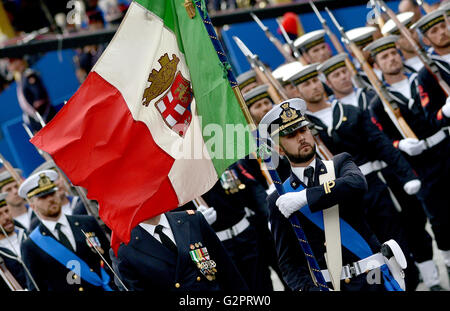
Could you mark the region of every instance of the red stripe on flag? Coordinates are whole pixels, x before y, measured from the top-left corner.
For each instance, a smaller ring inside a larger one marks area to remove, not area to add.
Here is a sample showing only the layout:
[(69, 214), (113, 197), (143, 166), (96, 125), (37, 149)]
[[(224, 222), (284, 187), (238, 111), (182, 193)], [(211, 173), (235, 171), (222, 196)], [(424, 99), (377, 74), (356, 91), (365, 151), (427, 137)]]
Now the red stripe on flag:
[[(56, 163), (67, 175), (72, 182), (88, 189), (88, 197), (99, 202), (99, 215), (108, 227), (114, 232), (114, 236), (125, 243), (129, 242), (131, 230), (142, 221), (177, 207), (179, 202), (168, 176), (174, 160), (155, 143), (147, 126), (142, 122), (134, 120), (123, 97), (118, 90), (95, 72), (91, 72), (84, 83), (57, 115), (30, 141), (37, 147), (51, 154)], [(153, 122), (162, 122), (160, 119)]]

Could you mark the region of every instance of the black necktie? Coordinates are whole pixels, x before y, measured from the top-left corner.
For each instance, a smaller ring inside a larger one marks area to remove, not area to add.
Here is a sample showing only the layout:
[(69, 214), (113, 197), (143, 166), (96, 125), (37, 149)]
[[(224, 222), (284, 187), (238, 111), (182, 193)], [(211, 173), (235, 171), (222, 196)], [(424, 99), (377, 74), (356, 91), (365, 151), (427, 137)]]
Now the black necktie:
[(72, 246), (69, 240), (65, 234), (61, 231), (61, 224), (59, 223), (57, 223), (55, 227), (56, 231), (57, 231), (58, 235), (59, 242), (65, 246), (67, 248), (72, 251), (74, 251)]
[(161, 225), (157, 225), (155, 229), (155, 233), (158, 233), (160, 237), (162, 244), (168, 248), (170, 250), (175, 253), (177, 253), (177, 248), (173, 241), (165, 234), (162, 232), (163, 228), (163, 226)]
[(304, 170), (304, 177), (308, 177), (307, 186), (308, 188), (313, 186), (313, 184), (314, 168), (310, 166)]

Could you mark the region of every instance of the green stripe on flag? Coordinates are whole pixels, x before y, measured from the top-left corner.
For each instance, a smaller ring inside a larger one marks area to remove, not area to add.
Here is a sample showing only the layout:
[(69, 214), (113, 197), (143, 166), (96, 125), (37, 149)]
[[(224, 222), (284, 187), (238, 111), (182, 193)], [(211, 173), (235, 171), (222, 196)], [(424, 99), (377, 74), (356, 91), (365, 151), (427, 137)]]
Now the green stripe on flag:
[[(196, 15), (193, 19), (189, 18), (185, 6), (185, 0), (134, 0), (139, 4), (164, 20), (164, 25), (175, 33), (179, 50), (184, 54), (189, 71), (198, 113), (202, 118), (202, 127), (205, 142), (217, 173), (219, 177), (225, 169), (238, 160), (256, 149), (244, 116), (224, 71), (225, 70), (219, 59), (203, 23), (199, 12), (196, 7)], [(236, 126), (240, 126), (240, 132), (231, 135)], [(240, 137), (245, 137), (244, 142), (236, 140)]]
[[(205, 136), (205, 127), (211, 128), (211, 124), (216, 124), (222, 129), (223, 137), (218, 137), (216, 146), (223, 147), (223, 155), (226, 159), (213, 157), (212, 161), (219, 176), (229, 166), (238, 160), (256, 149), (244, 116), (240, 108), (237, 100), (226, 76), (222, 65), (206, 30), (198, 10), (196, 10), (196, 15), (192, 20), (188, 16), (184, 4), (184, 0), (171, 0), (174, 4), (178, 19), (178, 25), (185, 55), (186, 61), (189, 68), (198, 114), (203, 118), (202, 122), (204, 137), (210, 155), (218, 151), (212, 146), (208, 145), (208, 140), (212, 139), (212, 136)], [(238, 146), (236, 139), (225, 135), (227, 125), (232, 126), (241, 125), (242, 129), (240, 134), (244, 134), (246, 138), (244, 143), (240, 141)], [(242, 150), (241, 154), (237, 154), (237, 149)], [(232, 155), (226, 153), (232, 151)], [(218, 133), (211, 133), (214, 135)]]

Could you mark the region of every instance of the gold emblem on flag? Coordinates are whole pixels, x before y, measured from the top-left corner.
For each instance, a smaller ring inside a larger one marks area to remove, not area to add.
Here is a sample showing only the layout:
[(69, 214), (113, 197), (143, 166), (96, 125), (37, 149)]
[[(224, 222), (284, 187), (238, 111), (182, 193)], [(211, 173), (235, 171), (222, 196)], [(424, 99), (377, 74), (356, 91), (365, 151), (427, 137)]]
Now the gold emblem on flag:
[(171, 85), (175, 77), (177, 71), (177, 67), (180, 60), (175, 54), (172, 54), (172, 61), (169, 57), (167, 53), (160, 57), (158, 61), (162, 68), (158, 71), (153, 69), (148, 78), (148, 82), (151, 82), (150, 86), (145, 89), (142, 100), (142, 104), (147, 107), (152, 100), (156, 98), (167, 90)]

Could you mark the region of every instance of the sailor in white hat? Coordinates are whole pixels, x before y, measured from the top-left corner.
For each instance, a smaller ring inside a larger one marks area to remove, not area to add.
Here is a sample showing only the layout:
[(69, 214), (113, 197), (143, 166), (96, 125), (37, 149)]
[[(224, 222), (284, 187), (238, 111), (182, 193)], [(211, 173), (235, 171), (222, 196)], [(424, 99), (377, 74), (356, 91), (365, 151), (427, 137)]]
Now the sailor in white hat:
[[(450, 208), (445, 192), (447, 179), (439, 177), (449, 175), (450, 139), (448, 129), (442, 128), (443, 124), (449, 124), (450, 119), (443, 114), (440, 122), (432, 122), (425, 112), (423, 108), (432, 104), (420, 89), (416, 73), (409, 74), (404, 70), (400, 55), (396, 47), (397, 36), (388, 36), (374, 42), (366, 48), (372, 55), (378, 67), (383, 71), (384, 83), (394, 102), (398, 106), (405, 121), (418, 138), (404, 138), (395, 127), (393, 122), (387, 115), (381, 102), (377, 97), (370, 105), (373, 120), (382, 128), (384, 133), (394, 142), (394, 146), (403, 152), (420, 178), (424, 183), (420, 197), (426, 208), (438, 247), (442, 251), (443, 257), (447, 258), (450, 266), (449, 221), (448, 212)], [(411, 249), (426, 286), (433, 290), (442, 290), (435, 263), (431, 261), (433, 257), (430, 237), (426, 232), (424, 214), (420, 209), (421, 204), (412, 204), (409, 201), (401, 211), (409, 219), (405, 222), (408, 234), (412, 241)], [(403, 200), (399, 200), (401, 205)]]
[[(365, 27), (360, 27), (352, 29), (346, 32), (348, 39), (352, 42), (363, 52), (364, 58), (368, 60), (370, 65), (372, 65), (372, 61), (370, 57), (370, 53), (363, 51), (364, 47), (374, 41), (375, 35), (377, 31), (377, 27), (367, 26)], [(365, 81), (367, 87), (372, 88), (372, 86), (366, 74), (362, 70), (361, 65), (355, 57), (353, 57), (353, 61), (361, 76)], [(374, 71), (378, 78), (381, 79), (381, 72), (374, 67)]]
[[(58, 188), (57, 193), (60, 197), (62, 202), (62, 210), (64, 214), (69, 215), (87, 215), (87, 211), (82, 201), (79, 196), (73, 196), (69, 195), (69, 191), (63, 181), (65, 177), (61, 175), (54, 161), (53, 160), (49, 160), (35, 168), (31, 174), (35, 174), (41, 171), (46, 170), (54, 170), (58, 175), (58, 179), (54, 182)], [(30, 228), (30, 230), (34, 229), (37, 224), (37, 221), (32, 221)]]
[[(419, 72), (422, 67), (423, 69), (423, 63), (417, 55), (413, 46), (409, 42), (402, 34), (400, 30), (392, 19), (391, 19), (386, 22), (381, 31), (384, 36), (391, 35), (398, 35), (397, 47), (401, 50), (404, 60), (404, 64), (407, 69), (412, 72)], [(415, 40), (417, 44), (420, 44), (419, 39), (418, 33), (413, 29), (409, 29), (413, 25), (414, 12), (405, 12), (397, 15), (398, 20), (408, 29), (411, 35)]]
[(288, 97), (291, 98), (299, 97), (300, 95), (295, 85), (294, 85), (285, 77), (288, 77), (298, 70), (304, 66), (299, 62), (292, 62), (290, 63), (284, 64), (276, 68), (272, 73), (272, 74), (276, 80), (277, 79), (283, 87)]
[(332, 56), (332, 52), (329, 46), (325, 40), (325, 30), (317, 30), (305, 34), (300, 37), (294, 41), (294, 46), (300, 50), (305, 58), (309, 63), (323, 62)]
[[(327, 97), (332, 95), (334, 93), (329, 86), (325, 83), (326, 77), (321, 73), (316, 70), (319, 63), (314, 63), (314, 64), (298, 66), (287, 72), (283, 79), (283, 81), (291, 83), (291, 85), (296, 86), (297, 90), (298, 97), (302, 98), (301, 93), (298, 93), (298, 87), (305, 79), (307, 80), (311, 78), (317, 78), (321, 83)], [(311, 77), (307, 75), (310, 73)]]
[(273, 105), (273, 101), (271, 97), (268, 92), (269, 87), (267, 84), (263, 84), (254, 88), (248, 92), (243, 94), (244, 99), (246, 103), (250, 113), (256, 125), (258, 125), (264, 115), (271, 109)]
[[(42, 222), (30, 234), (28, 239), (22, 244), (22, 253), (24, 261), (34, 278), (39, 288), (43, 290), (54, 291), (89, 291), (110, 290), (112, 285), (110, 271), (104, 269), (102, 261), (97, 252), (104, 253), (109, 251), (109, 243), (104, 233), (93, 216), (81, 215), (66, 215), (62, 213), (60, 199), (56, 192), (57, 188), (55, 182), (59, 175), (53, 170), (44, 170), (30, 176), (22, 183), (19, 189), (19, 195), (30, 200), (31, 206)], [(86, 265), (86, 269), (82, 269), (73, 273), (73, 262), (77, 260), (81, 264)]]
[[(19, 225), (27, 230), (29, 230), (31, 222), (37, 217), (31, 208), (29, 208), (25, 200), (19, 196), (18, 192), (19, 186), (17, 182), (10, 173), (9, 171), (4, 171), (0, 173), (0, 192), (7, 193), (6, 201), (10, 208), (11, 213), (14, 219)], [(15, 169), (16, 173), (20, 176), (22, 175), (22, 171), (19, 169)]]
[(328, 86), (333, 90), (333, 95), (329, 97), (329, 101), (336, 99), (343, 103), (358, 107), (363, 110), (367, 109), (370, 102), (376, 95), (373, 91), (366, 89), (356, 88), (353, 83), (351, 73), (345, 62), (348, 56), (346, 53), (341, 53), (331, 58), (317, 67), (317, 70), (326, 76)]
[[(368, 220), (373, 227), (376, 234), (384, 241), (393, 238), (406, 248), (407, 244), (404, 238), (404, 230), (401, 225), (400, 216), (391, 198), (386, 186), (378, 176), (377, 171), (381, 168), (376, 165), (379, 161), (384, 161), (395, 170), (395, 174), (402, 182), (401, 187), (405, 187), (409, 193), (414, 194), (420, 189), (420, 182), (414, 174), (409, 163), (402, 157), (400, 152), (393, 147), (391, 142), (372, 122), (368, 110), (362, 110), (358, 107), (343, 104), (337, 100), (330, 102), (326, 99), (323, 88), (317, 77), (317, 65), (309, 65), (290, 79), (297, 80), (300, 93), (307, 105), (306, 114), (317, 130), (324, 143), (332, 153), (343, 151), (349, 152), (366, 177), (368, 184), (368, 192), (364, 198), (365, 210), (370, 216)], [(389, 215), (387, 220), (385, 215)]]
[[(21, 244), (27, 237), (25, 229), (16, 225), (11, 214), (10, 209), (6, 202), (7, 193), (0, 193), (0, 228), (1, 226), (0, 235), (0, 259), (2, 259), (6, 267), (16, 280), (17, 280), (23, 289), (27, 287), (24, 267), (23, 267), (21, 259)], [(0, 279), (0, 292), (8, 286), (4, 286)]]
[(249, 70), (239, 75), (236, 79), (238, 83), (240, 89), (242, 93), (245, 93), (249, 91), (260, 84), (257, 78), (256, 72), (253, 70)]

